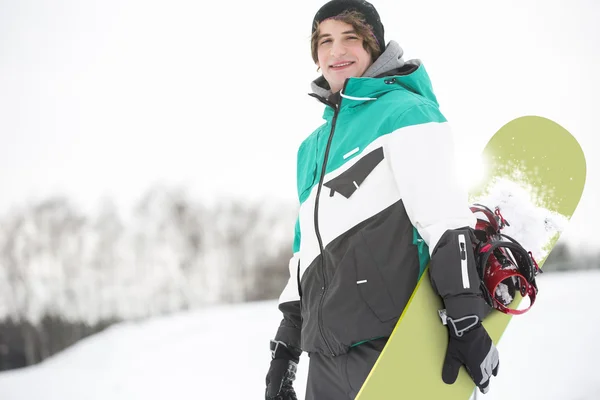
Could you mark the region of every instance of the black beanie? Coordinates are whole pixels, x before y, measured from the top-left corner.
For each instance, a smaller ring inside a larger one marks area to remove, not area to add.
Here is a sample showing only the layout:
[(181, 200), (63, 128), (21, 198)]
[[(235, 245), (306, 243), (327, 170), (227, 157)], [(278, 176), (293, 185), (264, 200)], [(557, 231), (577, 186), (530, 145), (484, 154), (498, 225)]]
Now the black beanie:
[(338, 15), (346, 11), (356, 11), (360, 13), (364, 16), (367, 23), (372, 27), (374, 35), (380, 47), (382, 53), (385, 49), (384, 30), (379, 14), (372, 4), (364, 0), (331, 0), (321, 7), (313, 19), (312, 33), (314, 33), (318, 24), (327, 19)]

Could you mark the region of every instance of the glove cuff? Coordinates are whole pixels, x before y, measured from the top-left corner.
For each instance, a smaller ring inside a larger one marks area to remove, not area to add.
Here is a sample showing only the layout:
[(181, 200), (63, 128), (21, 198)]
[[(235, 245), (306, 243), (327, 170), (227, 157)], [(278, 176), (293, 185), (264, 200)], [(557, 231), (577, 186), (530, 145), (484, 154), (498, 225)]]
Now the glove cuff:
[(271, 355), (272, 359), (283, 359), (293, 361), (297, 364), (299, 360), (301, 354), (301, 350), (287, 344), (281, 341), (271, 340), (270, 345)]
[(475, 329), (481, 325), (481, 321), (479, 317), (475, 315), (469, 315), (456, 319), (454, 319), (448, 316), (445, 309), (438, 311), (443, 324), (448, 326), (448, 330), (451, 336), (457, 338), (461, 338), (467, 333)]
[(489, 312), (490, 307), (481, 296), (469, 295), (467, 296), (449, 296), (443, 299), (447, 315), (455, 320), (468, 316), (476, 316), (481, 321)]
[(450, 335), (456, 338), (462, 338), (464, 334), (473, 330), (480, 326), (483, 319), (487, 314), (489, 307), (483, 298), (478, 296), (449, 296), (444, 299), (444, 303), (447, 309), (439, 310), (439, 314), (443, 324), (448, 326)]

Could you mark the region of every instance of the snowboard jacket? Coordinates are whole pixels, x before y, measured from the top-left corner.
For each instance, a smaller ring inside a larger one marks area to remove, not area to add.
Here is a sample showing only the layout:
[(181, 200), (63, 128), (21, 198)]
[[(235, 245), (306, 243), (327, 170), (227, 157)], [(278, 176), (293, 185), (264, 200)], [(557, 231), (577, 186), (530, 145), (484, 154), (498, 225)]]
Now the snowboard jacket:
[(313, 96), (325, 104), (324, 123), (302, 142), (297, 152), (297, 183), (299, 206), (292, 257), (289, 264), (290, 278), (279, 299), (279, 308), (284, 315), (274, 340), (303, 350), (334, 356), (346, 353), (349, 348), (365, 341), (390, 335), (430, 258), (440, 260), (446, 282), (437, 288), (442, 297), (465, 292), (465, 286), (478, 287), (476, 271), (470, 267), (467, 271), (460, 240), (464, 246), (465, 231), (460, 228), (475, 227), (475, 218), (469, 208), (466, 191), (460, 187), (454, 163), (454, 146), (450, 129), (438, 106), (427, 71), (419, 60), (402, 61), (402, 48), (391, 40), (384, 52), (362, 77), (347, 79), (341, 91), (332, 95), (323, 76), (313, 82)]

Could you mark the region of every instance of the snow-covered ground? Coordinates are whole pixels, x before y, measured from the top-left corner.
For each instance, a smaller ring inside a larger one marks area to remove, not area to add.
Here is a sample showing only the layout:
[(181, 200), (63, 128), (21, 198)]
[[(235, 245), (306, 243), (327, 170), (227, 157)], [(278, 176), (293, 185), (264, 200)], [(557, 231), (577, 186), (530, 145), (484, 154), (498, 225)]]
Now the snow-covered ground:
[[(274, 300), (234, 306), (223, 306), (135, 323), (120, 324), (80, 342), (63, 352), (34, 367), (0, 373), (0, 400), (78, 400), (231, 399), (263, 399), (264, 378), (269, 362), (268, 342), (281, 319)], [(600, 321), (596, 305), (600, 280), (600, 271), (546, 274), (539, 277), (541, 292), (531, 312), (515, 317), (499, 346), (501, 363), (499, 376), (492, 381), (490, 393), (477, 398), (488, 400), (506, 399), (517, 400), (600, 400), (600, 375), (597, 364), (600, 359)], [(302, 356), (296, 386), (299, 398), (303, 398), (307, 369), (307, 356)]]

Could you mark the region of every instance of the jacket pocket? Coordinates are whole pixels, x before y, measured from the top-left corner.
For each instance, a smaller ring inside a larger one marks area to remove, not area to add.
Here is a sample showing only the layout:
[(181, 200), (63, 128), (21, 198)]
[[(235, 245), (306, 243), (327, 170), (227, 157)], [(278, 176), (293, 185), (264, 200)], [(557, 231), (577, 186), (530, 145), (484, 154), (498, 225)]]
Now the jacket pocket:
[(398, 316), (398, 314), (392, 298), (389, 293), (385, 282), (377, 264), (371, 254), (370, 249), (364, 240), (362, 240), (362, 245), (357, 247), (355, 251), (356, 278), (357, 278), (356, 284), (360, 296), (376, 317), (382, 322), (388, 321)]
[(335, 178), (323, 184), (325, 186), (331, 189), (330, 196), (333, 196), (336, 191), (346, 198), (349, 198), (354, 193), (367, 177), (384, 158), (383, 147), (380, 147), (370, 152), (357, 161), (353, 166)]

